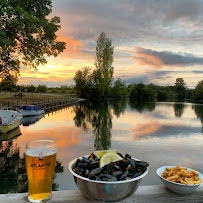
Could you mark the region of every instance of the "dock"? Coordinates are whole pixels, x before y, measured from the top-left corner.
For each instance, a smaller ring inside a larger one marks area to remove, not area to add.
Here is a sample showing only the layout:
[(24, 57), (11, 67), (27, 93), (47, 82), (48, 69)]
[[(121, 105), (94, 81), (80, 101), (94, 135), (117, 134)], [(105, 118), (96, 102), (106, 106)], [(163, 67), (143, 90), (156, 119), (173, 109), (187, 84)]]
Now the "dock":
[(9, 101), (7, 106), (2, 106), (1, 102), (0, 105), (0, 109), (5, 110), (14, 110), (18, 109), (21, 105), (26, 104), (35, 105), (44, 109), (46, 113), (47, 112), (52, 111), (52, 110), (65, 107), (70, 106), (82, 100), (83, 99), (77, 98), (79, 97), (75, 97), (67, 96), (69, 97), (65, 97), (62, 99), (49, 99), (42, 101), (38, 100), (34, 100), (34, 99), (30, 102), (27, 101), (23, 103), (21, 103), (18, 101), (17, 100), (16, 105), (10, 105)]
[[(150, 186), (140, 186), (136, 192), (132, 195), (126, 199), (122, 201), (119, 201), (119, 203), (171, 203), (175, 202), (194, 203), (203, 202), (203, 186), (200, 185), (197, 189), (197, 190), (190, 194), (184, 195), (177, 194), (172, 192), (167, 189), (162, 185), (154, 185)], [(54, 191), (52, 196), (50, 200), (46, 201), (48, 203), (98, 203), (102, 201), (97, 201), (85, 199), (78, 190), (64, 190), (62, 191)], [(29, 202), (27, 199), (27, 193), (18, 193), (14, 194), (1, 194), (0, 197), (0, 203), (22, 203)]]

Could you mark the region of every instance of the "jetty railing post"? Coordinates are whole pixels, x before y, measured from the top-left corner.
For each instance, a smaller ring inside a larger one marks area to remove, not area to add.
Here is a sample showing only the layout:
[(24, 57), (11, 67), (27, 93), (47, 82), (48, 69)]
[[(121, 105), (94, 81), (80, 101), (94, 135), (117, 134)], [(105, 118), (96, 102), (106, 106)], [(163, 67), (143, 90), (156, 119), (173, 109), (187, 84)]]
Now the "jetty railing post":
[(8, 101), (8, 107), (10, 107), (10, 101)]
[(34, 104), (34, 99), (32, 103)]
[(17, 99), (17, 106), (19, 106), (19, 101)]
[(0, 109), (2, 109), (2, 102), (0, 102)]

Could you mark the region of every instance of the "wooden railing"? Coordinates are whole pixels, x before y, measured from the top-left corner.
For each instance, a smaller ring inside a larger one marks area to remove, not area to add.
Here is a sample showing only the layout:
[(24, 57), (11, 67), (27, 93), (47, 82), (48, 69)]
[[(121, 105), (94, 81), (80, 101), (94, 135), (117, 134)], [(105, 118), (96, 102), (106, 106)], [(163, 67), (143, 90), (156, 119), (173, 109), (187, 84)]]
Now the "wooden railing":
[[(177, 194), (172, 192), (168, 190), (162, 185), (157, 185), (155, 186), (140, 186), (136, 192), (131, 196), (124, 200), (119, 202), (120, 203), (172, 203), (181, 202), (188, 203), (192, 203), (203, 202), (203, 186), (200, 186), (197, 190), (190, 194), (184, 195)], [(99, 203), (98, 201), (90, 200), (84, 198), (78, 190), (67, 190), (63, 191), (54, 191), (51, 199), (46, 202), (48, 203)], [(27, 193), (19, 193), (15, 194), (4, 194), (0, 195), (0, 203), (23, 203), (28, 202), (27, 197)]]

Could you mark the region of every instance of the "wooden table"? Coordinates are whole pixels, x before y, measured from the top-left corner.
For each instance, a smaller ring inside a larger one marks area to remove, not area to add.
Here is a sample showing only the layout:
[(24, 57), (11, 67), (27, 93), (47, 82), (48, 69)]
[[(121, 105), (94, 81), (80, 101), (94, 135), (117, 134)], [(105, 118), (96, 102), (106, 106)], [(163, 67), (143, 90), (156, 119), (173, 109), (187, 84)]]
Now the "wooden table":
[[(180, 195), (172, 192), (168, 190), (162, 185), (156, 185), (154, 186), (140, 186), (136, 192), (133, 195), (119, 203), (170, 203), (177, 202), (192, 203), (203, 202), (203, 186), (199, 186), (199, 187), (196, 191), (191, 194), (185, 195)], [(54, 191), (51, 199), (46, 202), (48, 203), (98, 203), (98, 201), (88, 200), (83, 197), (78, 190), (67, 190), (63, 191)], [(0, 195), (0, 203), (23, 203), (28, 202), (27, 197), (27, 193), (18, 193), (14, 194), (4, 194)]]

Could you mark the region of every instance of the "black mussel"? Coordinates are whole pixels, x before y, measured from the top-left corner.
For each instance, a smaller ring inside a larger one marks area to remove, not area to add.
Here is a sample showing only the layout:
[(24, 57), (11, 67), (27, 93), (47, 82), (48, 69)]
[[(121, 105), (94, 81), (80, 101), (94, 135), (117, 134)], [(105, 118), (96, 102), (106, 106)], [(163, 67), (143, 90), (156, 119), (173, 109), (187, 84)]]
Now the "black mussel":
[(90, 170), (92, 170), (99, 167), (99, 161), (95, 161), (95, 159), (93, 162), (89, 163), (88, 168)]
[(124, 179), (128, 176), (129, 172), (127, 169), (120, 178), (120, 180), (126, 180)]
[(138, 172), (134, 173), (134, 174), (129, 177), (131, 178), (135, 178), (143, 174), (141, 173), (143, 172)]
[(102, 181), (102, 179), (98, 176), (96, 176), (96, 180), (98, 181)]
[(121, 167), (117, 165), (114, 165), (113, 168), (115, 171), (122, 171)]
[(117, 152), (117, 154), (123, 158), (124, 159), (125, 159), (123, 155), (122, 154)]
[(123, 175), (122, 174), (124, 173), (121, 171), (115, 171), (111, 174), (116, 177)]
[(89, 155), (88, 159), (96, 159), (96, 157), (93, 153)]
[(82, 168), (77, 167), (73, 169), (74, 172), (79, 175), (83, 173), (84, 171), (84, 169)]
[(88, 166), (89, 164), (84, 162), (80, 162), (79, 164), (78, 162), (78, 167), (81, 168), (88, 168)]
[(92, 170), (91, 170), (88, 176), (89, 179), (93, 179), (92, 178), (99, 175), (99, 173), (101, 173), (103, 169), (101, 168), (96, 168)]
[(101, 177), (102, 180), (107, 181), (117, 181), (117, 178), (115, 176), (108, 174), (103, 174)]
[(142, 161), (136, 161), (135, 163), (137, 167), (145, 167), (145, 168), (149, 166), (150, 165), (146, 162)]
[(125, 157), (126, 161), (128, 159), (131, 159), (131, 156), (128, 154), (126, 154)]
[(90, 160), (87, 158), (86, 157), (82, 157), (83, 162), (88, 163), (90, 163)]
[(115, 163), (111, 162), (107, 165), (106, 172), (107, 174), (111, 174), (112, 172), (112, 171), (114, 164)]
[(80, 159), (77, 159), (76, 163), (76, 167), (78, 167), (78, 163), (82, 162), (81, 161)]

